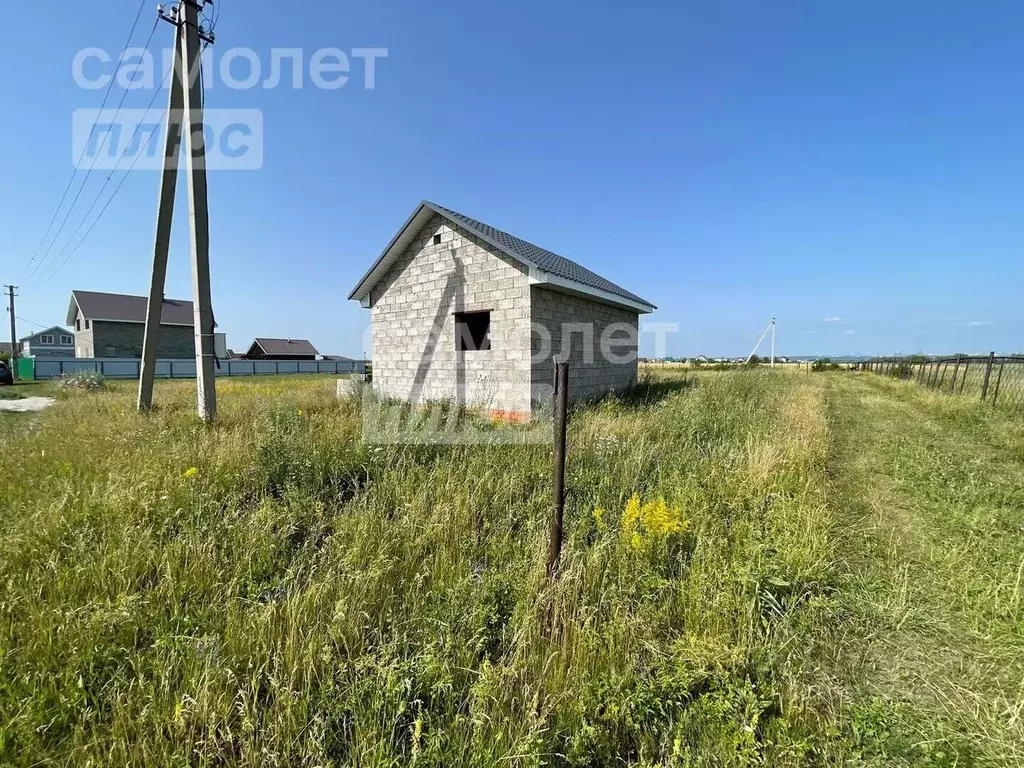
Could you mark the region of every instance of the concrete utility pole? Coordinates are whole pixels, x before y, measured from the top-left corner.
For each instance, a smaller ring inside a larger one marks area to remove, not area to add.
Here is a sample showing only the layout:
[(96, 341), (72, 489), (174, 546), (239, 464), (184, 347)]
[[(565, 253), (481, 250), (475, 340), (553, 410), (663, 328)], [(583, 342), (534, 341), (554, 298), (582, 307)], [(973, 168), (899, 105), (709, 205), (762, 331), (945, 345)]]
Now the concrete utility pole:
[(15, 299), (17, 286), (11, 285), (4, 286), (8, 289), (9, 301), (11, 344), (11, 370), (14, 378), (18, 378), (18, 365), (17, 367), (18, 354), (15, 307)]
[(150, 291), (149, 295), (139, 387), (138, 406), (141, 412), (151, 407), (173, 208), (184, 113), (188, 115), (186, 141), (193, 292), (198, 415), (205, 422), (216, 418), (214, 331), (209, 260), (209, 222), (203, 111), (203, 87), (200, 73), (201, 61), (200, 40), (213, 44), (213, 36), (199, 28), (199, 12), (210, 0), (181, 0), (176, 9), (166, 13), (158, 6), (159, 16), (176, 27), (174, 61), (166, 129), (164, 162), (161, 184)]

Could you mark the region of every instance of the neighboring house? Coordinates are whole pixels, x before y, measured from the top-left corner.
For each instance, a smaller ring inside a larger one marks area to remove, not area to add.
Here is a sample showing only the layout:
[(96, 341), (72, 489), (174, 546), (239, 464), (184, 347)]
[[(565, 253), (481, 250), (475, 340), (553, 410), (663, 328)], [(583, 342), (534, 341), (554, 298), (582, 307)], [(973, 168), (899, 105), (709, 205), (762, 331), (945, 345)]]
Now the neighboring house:
[(702, 363), (706, 363), (709, 361), (707, 357), (703, 355), (699, 355), (694, 358), (694, 362)]
[(357, 362), (355, 359), (343, 356), (337, 355), (322, 355), (320, 359), (324, 361), (343, 362)]
[[(147, 305), (147, 297), (76, 290), (71, 293), (67, 322), (75, 330), (75, 356), (82, 358), (141, 358), (144, 335)], [(165, 299), (163, 303), (157, 354), (159, 358), (184, 359), (195, 357), (193, 306), (191, 301)]]
[(64, 327), (56, 326), (38, 332), (22, 338), (19, 342), (21, 356), (58, 357), (75, 357), (75, 342), (74, 335)]
[[(498, 410), (524, 413), (548, 399), (552, 389), (554, 357), (570, 360), (570, 396), (588, 397), (631, 387), (637, 380), (638, 315), (653, 311), (655, 306), (573, 261), (453, 211), (423, 200), (349, 296), (371, 310), (374, 388), (384, 395), (416, 402), (448, 399)], [(601, 353), (602, 334), (611, 341), (612, 357)]]
[(246, 354), (246, 359), (295, 360), (316, 360), (319, 353), (308, 340), (297, 339), (256, 338)]
[(12, 350), (12, 346), (10, 342), (0, 342), (0, 354), (11, 355)]

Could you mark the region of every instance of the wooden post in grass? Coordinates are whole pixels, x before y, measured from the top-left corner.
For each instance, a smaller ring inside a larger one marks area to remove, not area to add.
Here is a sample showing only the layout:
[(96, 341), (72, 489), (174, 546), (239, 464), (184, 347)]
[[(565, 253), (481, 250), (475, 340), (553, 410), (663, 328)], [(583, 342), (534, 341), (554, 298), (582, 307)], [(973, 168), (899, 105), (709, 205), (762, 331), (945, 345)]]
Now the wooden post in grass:
[(957, 356), (954, 369), (953, 374), (950, 385), (949, 392), (951, 394), (955, 391), (955, 387), (961, 359), (960, 355)]
[(554, 495), (553, 512), (550, 523), (547, 571), (549, 578), (553, 580), (558, 578), (563, 535), (563, 521), (565, 494), (564, 480), (565, 474), (567, 421), (568, 411), (569, 369), (568, 362), (558, 362), (556, 365), (554, 403)]
[(964, 370), (960, 385), (959, 394), (963, 394), (964, 389), (967, 378), (971, 360), (969, 357), (965, 362)]
[(981, 395), (981, 399), (984, 403), (986, 399), (991, 377), (992, 370), (994, 363), (995, 352), (991, 350), (986, 366)]
[(993, 393), (992, 402), (994, 408), (997, 398), (999, 393), (1003, 371), (1005, 364), (1005, 357), (1001, 359), (1000, 366), (997, 377), (995, 388)]

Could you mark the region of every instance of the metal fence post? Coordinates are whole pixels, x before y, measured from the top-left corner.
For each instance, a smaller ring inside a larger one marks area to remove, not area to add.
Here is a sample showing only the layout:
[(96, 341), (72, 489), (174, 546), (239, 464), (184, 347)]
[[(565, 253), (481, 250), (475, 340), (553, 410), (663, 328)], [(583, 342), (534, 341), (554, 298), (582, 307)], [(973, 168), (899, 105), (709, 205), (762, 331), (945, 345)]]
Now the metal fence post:
[(954, 391), (958, 373), (960, 365), (961, 356), (957, 355), (956, 361), (953, 374), (950, 385), (949, 392), (951, 395)]
[(556, 368), (554, 402), (554, 503), (553, 514), (550, 522), (549, 545), (547, 572), (550, 579), (558, 579), (563, 533), (563, 523), (565, 492), (564, 484), (569, 382), (569, 368), (567, 362), (558, 362)]
[(1005, 364), (1005, 358), (1002, 358), (1000, 364), (999, 372), (998, 373), (995, 387), (992, 400), (993, 407), (995, 407), (996, 402), (999, 392), (1004, 368)]
[(995, 352), (991, 350), (987, 363), (982, 387), (981, 398), (983, 403), (986, 399), (995, 356)]

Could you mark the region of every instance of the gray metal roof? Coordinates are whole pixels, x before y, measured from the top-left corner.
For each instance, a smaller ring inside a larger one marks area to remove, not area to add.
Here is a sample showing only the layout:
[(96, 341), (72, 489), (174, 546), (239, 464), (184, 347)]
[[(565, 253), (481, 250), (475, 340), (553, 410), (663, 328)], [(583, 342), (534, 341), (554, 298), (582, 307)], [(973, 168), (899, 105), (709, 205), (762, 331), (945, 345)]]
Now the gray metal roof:
[(395, 256), (396, 246), (404, 247), (411, 237), (407, 231), (414, 223), (422, 226), (424, 211), (432, 211), (487, 242), (518, 262), (569, 282), (570, 286), (595, 296), (609, 295), (623, 299), (631, 305), (639, 304), (652, 310), (656, 308), (653, 304), (586, 268), (572, 260), (465, 215), (426, 200), (423, 200), (354, 289), (348, 298), (361, 298), (382, 277), (387, 265)]
[(522, 262), (533, 265), (544, 271), (586, 286), (608, 292), (636, 302), (651, 305), (649, 302), (586, 268), (574, 261), (462, 214), (424, 200), (426, 205), (480, 237), (494, 243), (510, 256)]
[[(145, 323), (148, 297), (130, 295), (74, 290), (67, 320), (68, 325), (74, 325), (74, 308), (76, 304), (86, 319), (99, 320)], [(191, 301), (164, 299), (161, 316), (161, 324), (187, 326), (192, 327), (194, 323), (193, 305)]]
[(52, 326), (52, 327), (34, 332), (34, 333), (23, 336), (19, 339), (19, 344), (30, 340), (42, 335), (57, 335), (74, 336), (73, 332), (61, 326)]
[(299, 355), (318, 355), (317, 349), (306, 339), (289, 339), (255, 338), (253, 346), (258, 345), (268, 357), (283, 355), (288, 356)]

